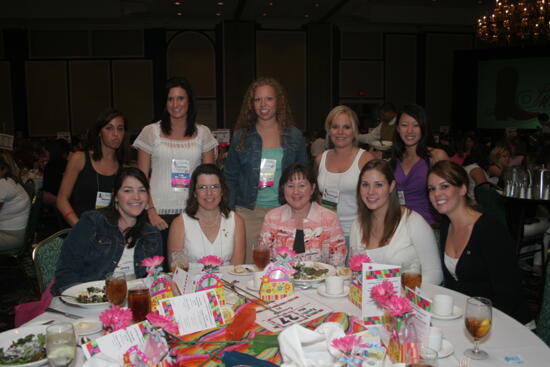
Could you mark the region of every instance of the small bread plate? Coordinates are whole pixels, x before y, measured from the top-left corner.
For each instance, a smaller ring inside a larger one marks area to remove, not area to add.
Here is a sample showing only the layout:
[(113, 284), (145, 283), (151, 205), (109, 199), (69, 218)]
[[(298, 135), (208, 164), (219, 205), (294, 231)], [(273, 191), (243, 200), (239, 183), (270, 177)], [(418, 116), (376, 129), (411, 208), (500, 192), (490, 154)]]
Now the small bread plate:
[(74, 286), (66, 290), (62, 293), (61, 298), (64, 302), (70, 305), (86, 308), (105, 308), (109, 306), (109, 302), (86, 303), (82, 303), (77, 300), (78, 295), (87, 292), (87, 288), (92, 287), (104, 289), (102, 288), (106, 285), (104, 280), (98, 280), (100, 281), (95, 281), (83, 283)]
[(254, 284), (254, 279), (251, 279), (246, 282), (246, 286), (249, 290), (256, 291), (256, 292), (259, 291), (259, 287), (256, 287)]
[(453, 309), (453, 313), (450, 315), (445, 315), (447, 316), (436, 314), (432, 312), (431, 311), (431, 315), (434, 319), (443, 320), (453, 320), (459, 318), (464, 315), (464, 310), (460, 307), (454, 304)]
[(102, 329), (102, 324), (98, 320), (88, 319), (79, 319), (81, 320), (74, 321), (73, 324), (76, 335), (82, 336), (91, 335), (100, 332)]
[(330, 294), (326, 292), (326, 288), (325, 284), (321, 284), (317, 289), (317, 293), (322, 296), (324, 297), (331, 298), (339, 298), (347, 296), (349, 294), (350, 288), (349, 286), (345, 285), (343, 289), (343, 292), (339, 294)]
[(454, 348), (453, 346), (448, 340), (444, 339), (443, 338), (440, 350), (438, 352), (438, 358), (445, 358), (449, 356), (454, 352)]
[[(4, 348), (4, 353), (12, 344), (14, 342), (31, 334), (42, 334), (46, 334), (46, 325), (35, 325), (34, 326), (30, 326), (18, 328), (6, 331), (0, 334), (0, 348)], [(45, 355), (45, 348), (44, 351), (44, 358), (40, 359), (41, 360), (25, 363), (21, 363), (9, 364), (0, 359), (0, 365), (5, 366), (31, 367), (35, 367), (44, 365), (48, 363), (47, 359)], [(21, 357), (21, 353), (19, 351), (18, 355)]]
[(230, 268), (228, 272), (233, 275), (239, 276), (243, 276), (250, 275), (257, 271), (255, 265), (251, 264), (242, 264), (240, 265), (236, 265)]
[(346, 280), (351, 280), (352, 276), (352, 272), (350, 268), (348, 267), (338, 267), (337, 270), (337, 275), (344, 278)]
[[(331, 265), (318, 262), (305, 261), (298, 263), (304, 268), (311, 268), (319, 270), (328, 270), (322, 274), (318, 276), (312, 277), (308, 279), (300, 278), (296, 279), (295, 277), (293, 280), (294, 284), (299, 288), (305, 289), (310, 288), (316, 286), (325, 280), (327, 276), (336, 275), (336, 269)], [(295, 264), (295, 269), (297, 268)], [(297, 273), (293, 275), (296, 276)]]

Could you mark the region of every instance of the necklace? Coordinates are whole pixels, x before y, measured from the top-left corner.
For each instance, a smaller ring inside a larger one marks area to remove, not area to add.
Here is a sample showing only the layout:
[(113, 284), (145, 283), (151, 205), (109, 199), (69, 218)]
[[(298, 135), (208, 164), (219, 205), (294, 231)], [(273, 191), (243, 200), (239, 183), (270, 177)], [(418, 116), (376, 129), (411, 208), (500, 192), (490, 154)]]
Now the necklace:
[(213, 220), (209, 222), (199, 216), (198, 215), (199, 223), (202, 227), (206, 227), (209, 228), (217, 226), (219, 223), (220, 217), (220, 213), (218, 212), (216, 216)]

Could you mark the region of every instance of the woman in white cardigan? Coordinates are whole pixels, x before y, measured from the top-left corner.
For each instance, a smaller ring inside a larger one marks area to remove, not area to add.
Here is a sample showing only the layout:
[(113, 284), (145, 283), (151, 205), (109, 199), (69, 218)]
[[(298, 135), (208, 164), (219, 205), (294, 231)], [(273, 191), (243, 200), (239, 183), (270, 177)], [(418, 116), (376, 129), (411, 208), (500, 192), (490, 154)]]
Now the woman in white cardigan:
[(423, 283), (440, 284), (443, 278), (438, 251), (437, 243), (432, 229), (422, 216), (411, 210), (400, 206), (397, 195), (396, 184), (390, 165), (385, 160), (376, 159), (368, 162), (361, 171), (357, 189), (358, 215), (352, 225), (350, 232), (350, 250), (352, 256), (361, 253), (367, 253), (375, 263), (400, 265), (403, 273), (421, 267)]

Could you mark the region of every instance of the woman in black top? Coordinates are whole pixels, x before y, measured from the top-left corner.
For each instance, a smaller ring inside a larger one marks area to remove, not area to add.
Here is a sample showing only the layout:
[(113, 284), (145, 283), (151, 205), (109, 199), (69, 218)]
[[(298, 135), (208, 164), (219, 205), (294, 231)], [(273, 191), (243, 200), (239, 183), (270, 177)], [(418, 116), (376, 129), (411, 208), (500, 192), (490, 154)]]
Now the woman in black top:
[(514, 246), (507, 228), (490, 215), (479, 212), (471, 203), (467, 195), (468, 189), (468, 176), (463, 168), (450, 161), (439, 161), (430, 169), (428, 177), (428, 188), (430, 200), (438, 212), (447, 216), (440, 227), (440, 236), (442, 247), (442, 264), (445, 287), (470, 296), (477, 296), (489, 298), (495, 307), (523, 323), (528, 323), (531, 319), (521, 284), (522, 276), (518, 266)]
[(125, 119), (119, 111), (112, 109), (108, 109), (102, 113), (88, 135), (88, 147), (86, 151), (74, 153), (68, 161), (58, 194), (57, 207), (69, 225), (74, 226), (78, 221), (81, 214), (86, 210), (97, 209), (108, 206), (110, 202), (114, 179), (117, 172), (122, 166), (126, 149), (125, 137), (126, 123)]

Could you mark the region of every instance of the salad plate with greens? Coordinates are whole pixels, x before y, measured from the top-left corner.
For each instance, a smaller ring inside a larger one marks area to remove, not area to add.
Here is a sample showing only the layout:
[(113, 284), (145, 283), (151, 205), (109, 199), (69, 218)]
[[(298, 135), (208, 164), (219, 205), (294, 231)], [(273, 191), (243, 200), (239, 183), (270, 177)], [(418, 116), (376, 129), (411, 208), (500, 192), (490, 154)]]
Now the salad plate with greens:
[(293, 281), (296, 286), (303, 289), (306, 289), (319, 284), (325, 280), (327, 276), (336, 275), (336, 269), (331, 265), (318, 262), (306, 261), (296, 262), (293, 267), (296, 271), (293, 275)]
[(48, 364), (46, 356), (45, 341), (45, 332), (46, 326), (42, 325), (17, 328), (7, 331), (0, 334), (0, 366), (36, 367)]
[(106, 308), (109, 304), (105, 291), (105, 281), (103, 280), (88, 282), (79, 284), (65, 290), (61, 295), (61, 299), (66, 303), (75, 306), (86, 308)]

